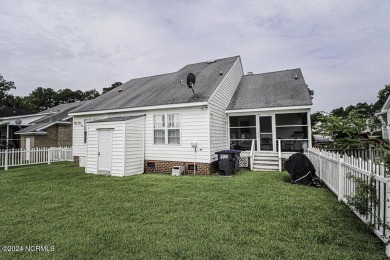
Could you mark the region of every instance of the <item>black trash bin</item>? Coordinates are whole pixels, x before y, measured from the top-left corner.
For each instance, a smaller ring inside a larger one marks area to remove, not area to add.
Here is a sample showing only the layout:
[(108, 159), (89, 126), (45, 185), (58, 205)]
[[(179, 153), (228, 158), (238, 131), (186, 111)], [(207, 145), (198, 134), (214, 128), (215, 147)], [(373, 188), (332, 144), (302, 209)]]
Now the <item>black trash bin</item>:
[(219, 171), (221, 175), (229, 176), (238, 171), (239, 169), (239, 160), (241, 151), (239, 150), (224, 150), (216, 153), (218, 156), (218, 165)]

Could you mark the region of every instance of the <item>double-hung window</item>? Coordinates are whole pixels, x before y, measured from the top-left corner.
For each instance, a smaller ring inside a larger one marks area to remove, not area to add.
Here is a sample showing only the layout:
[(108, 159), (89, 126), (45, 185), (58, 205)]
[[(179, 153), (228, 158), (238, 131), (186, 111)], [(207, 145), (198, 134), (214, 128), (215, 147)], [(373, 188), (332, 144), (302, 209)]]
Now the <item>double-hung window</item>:
[(165, 144), (165, 126), (166, 128), (165, 119), (165, 114), (161, 114), (157, 115), (154, 115), (154, 144)]
[(154, 144), (180, 144), (180, 118), (179, 113), (168, 113), (166, 114), (162, 114), (154, 115)]

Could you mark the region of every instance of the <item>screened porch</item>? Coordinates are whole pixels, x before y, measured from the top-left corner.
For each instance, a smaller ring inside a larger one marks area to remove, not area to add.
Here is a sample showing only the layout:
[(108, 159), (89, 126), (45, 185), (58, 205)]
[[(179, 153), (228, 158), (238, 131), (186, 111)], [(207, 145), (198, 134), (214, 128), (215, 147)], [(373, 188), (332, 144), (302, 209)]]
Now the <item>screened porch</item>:
[(269, 113), (265, 114), (229, 116), (229, 134), (230, 148), (245, 151), (250, 150), (253, 139), (256, 144), (255, 151), (274, 152), (278, 152), (279, 149), (278, 140), (280, 140), (280, 146), (281, 152), (305, 152), (311, 144), (310, 135), (311, 137), (310, 123), (310, 113), (306, 112), (286, 113)]

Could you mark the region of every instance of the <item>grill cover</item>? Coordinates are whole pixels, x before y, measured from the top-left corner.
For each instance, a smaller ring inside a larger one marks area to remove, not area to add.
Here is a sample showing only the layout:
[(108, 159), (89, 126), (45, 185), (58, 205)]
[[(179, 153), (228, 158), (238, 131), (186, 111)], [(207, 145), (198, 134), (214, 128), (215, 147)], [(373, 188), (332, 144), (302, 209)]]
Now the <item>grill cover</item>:
[(316, 171), (313, 165), (309, 159), (304, 154), (300, 153), (296, 153), (292, 155), (291, 155), (285, 163), (285, 168), (291, 176), (293, 185), (294, 184), (309, 185), (313, 185), (318, 186), (319, 181), (315, 174)]

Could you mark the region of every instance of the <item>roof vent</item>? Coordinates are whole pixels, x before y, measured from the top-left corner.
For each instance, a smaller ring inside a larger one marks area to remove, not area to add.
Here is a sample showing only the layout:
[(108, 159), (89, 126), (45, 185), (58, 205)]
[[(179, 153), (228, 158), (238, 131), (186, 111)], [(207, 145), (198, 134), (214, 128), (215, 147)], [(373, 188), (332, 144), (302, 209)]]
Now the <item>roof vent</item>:
[(223, 71), (220, 71), (219, 75), (221, 75), (219, 76), (223, 75)]
[(216, 60), (214, 59), (207, 61), (207, 64), (210, 64), (216, 62)]
[(298, 78), (298, 75), (296, 73), (295, 75), (295, 80), (299, 79)]
[(123, 89), (119, 88), (118, 92), (121, 92), (122, 90)]
[(253, 72), (248, 72), (247, 75), (253, 75)]

